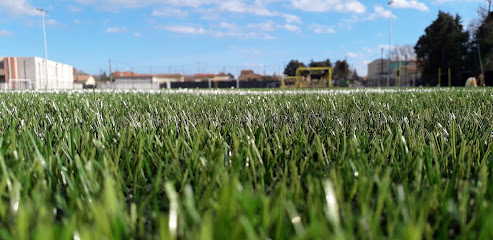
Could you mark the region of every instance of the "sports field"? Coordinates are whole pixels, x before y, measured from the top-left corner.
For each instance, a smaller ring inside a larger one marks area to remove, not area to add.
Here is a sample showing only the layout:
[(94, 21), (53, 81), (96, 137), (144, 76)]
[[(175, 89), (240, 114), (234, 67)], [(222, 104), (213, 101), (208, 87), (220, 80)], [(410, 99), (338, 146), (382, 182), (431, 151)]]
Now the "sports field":
[(0, 92), (0, 239), (358, 239), (492, 239), (493, 232), (493, 89), (476, 89), (341, 90), (251, 91), (207, 91), (45, 92)]

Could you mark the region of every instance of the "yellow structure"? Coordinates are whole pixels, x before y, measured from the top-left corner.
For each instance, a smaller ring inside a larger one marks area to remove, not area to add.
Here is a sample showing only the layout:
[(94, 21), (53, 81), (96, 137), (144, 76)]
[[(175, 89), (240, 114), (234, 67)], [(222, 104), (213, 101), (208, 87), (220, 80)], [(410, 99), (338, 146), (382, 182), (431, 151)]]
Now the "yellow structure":
[(324, 82), (324, 86), (327, 86), (327, 77), (328, 77), (328, 86), (332, 88), (332, 78), (333, 72), (332, 68), (328, 67), (298, 67), (296, 71), (296, 76), (292, 76), (284, 77), (282, 79), (282, 88), (286, 88), (286, 80), (295, 80), (295, 87), (302, 87), (302, 77), (301, 75), (303, 71), (323, 71), (328, 70), (328, 76), (326, 77), (323, 78)]
[(297, 77), (289, 76), (285, 77), (282, 77), (281, 87), (284, 88), (286, 87), (286, 80), (295, 80), (296, 82)]

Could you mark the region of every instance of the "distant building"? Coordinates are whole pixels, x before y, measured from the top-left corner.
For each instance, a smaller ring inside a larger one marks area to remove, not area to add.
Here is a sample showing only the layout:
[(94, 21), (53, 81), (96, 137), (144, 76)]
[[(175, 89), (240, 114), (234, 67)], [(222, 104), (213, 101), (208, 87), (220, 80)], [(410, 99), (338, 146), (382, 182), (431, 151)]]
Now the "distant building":
[(108, 84), (101, 84), (100, 86), (101, 88), (124, 89), (159, 89), (162, 84), (166, 84), (166, 88), (171, 88), (171, 82), (184, 82), (185, 78), (183, 74), (140, 74), (132, 72), (121, 72), (117, 71), (112, 74), (113, 81)]
[(211, 80), (216, 82), (223, 81), (229, 81), (231, 80), (231, 76), (222, 72), (218, 73), (220, 74), (215, 75), (215, 77)]
[(217, 75), (213, 74), (203, 73), (198, 73), (200, 74), (196, 74), (195, 73), (194, 78), (196, 82), (205, 81), (212, 81), (212, 79)]
[(82, 74), (76, 74), (74, 77), (74, 89), (93, 88), (96, 86), (96, 82), (94, 77), (90, 75)]
[(153, 75), (149, 74), (140, 74), (132, 72), (122, 72), (116, 71), (112, 75), (113, 82), (109, 84), (105, 84), (97, 87), (105, 88), (118, 89), (159, 89), (159, 83), (153, 83)]
[(253, 70), (242, 70), (239, 79), (241, 81), (281, 81), (281, 77), (276, 75), (271, 75), (273, 76), (267, 75), (263, 75), (255, 73)]
[(242, 70), (239, 79), (241, 81), (262, 81), (262, 78), (263, 76), (259, 74), (257, 74), (252, 70)]
[(170, 89), (171, 87), (171, 82), (184, 82), (185, 80), (184, 75), (182, 74), (157, 74), (153, 75), (153, 82), (156, 83), (162, 84), (166, 84), (166, 88)]
[[(390, 73), (389, 70), (389, 59), (377, 59), (368, 64), (367, 86), (379, 87), (387, 86), (387, 77), (389, 80), (389, 86), (415, 86), (416, 82), (421, 78), (422, 69), (418, 67), (417, 61), (390, 61)], [(400, 72), (398, 71), (400, 68)]]
[(73, 67), (69, 65), (48, 60), (45, 65), (45, 59), (35, 57), (0, 57), (0, 84), (2, 89), (72, 89), (74, 82)]
[(217, 74), (202, 73), (196, 74), (194, 76), (194, 81), (197, 82), (209, 82), (207, 81), (215, 82), (231, 81), (231, 76), (222, 72), (221, 72)]

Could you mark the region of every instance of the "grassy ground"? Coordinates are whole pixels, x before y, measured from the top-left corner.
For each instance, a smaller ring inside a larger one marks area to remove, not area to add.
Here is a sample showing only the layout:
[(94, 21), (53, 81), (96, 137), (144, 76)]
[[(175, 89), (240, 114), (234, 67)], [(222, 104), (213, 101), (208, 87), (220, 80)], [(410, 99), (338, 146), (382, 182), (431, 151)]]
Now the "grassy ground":
[(0, 93), (0, 239), (328, 239), (444, 239), (448, 238), (493, 239), (493, 90), (413, 90), (406, 91), (287, 91), (281, 92), (197, 91), (153, 93), (70, 92), (66, 93)]

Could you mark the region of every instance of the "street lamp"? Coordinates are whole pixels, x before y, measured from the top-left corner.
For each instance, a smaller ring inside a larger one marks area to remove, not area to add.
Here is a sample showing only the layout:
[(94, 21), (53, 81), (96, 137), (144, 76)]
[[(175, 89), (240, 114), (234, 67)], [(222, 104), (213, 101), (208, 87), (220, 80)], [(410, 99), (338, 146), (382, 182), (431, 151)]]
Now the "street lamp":
[(37, 8), (36, 10), (40, 12), (42, 14), (43, 24), (43, 30), (44, 42), (45, 60), (45, 72), (46, 76), (45, 81), (45, 89), (47, 89), (48, 81), (48, 66), (47, 59), (48, 61), (47, 50), (46, 35), (45, 18), (45, 14), (49, 13), (45, 10), (41, 8)]
[(387, 87), (391, 86), (390, 85), (390, 81), (391, 67), (391, 42), (392, 20), (391, 22), (392, 15), (391, 10), (391, 6), (394, 1), (392, 0), (391, 0), (388, 2), (389, 8), (389, 54), (388, 58), (389, 62), (389, 70), (387, 78)]

